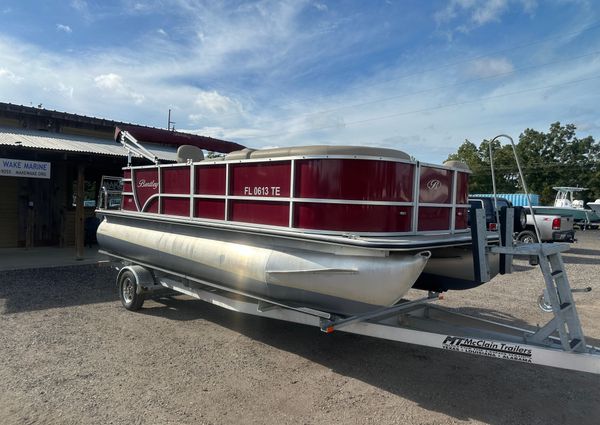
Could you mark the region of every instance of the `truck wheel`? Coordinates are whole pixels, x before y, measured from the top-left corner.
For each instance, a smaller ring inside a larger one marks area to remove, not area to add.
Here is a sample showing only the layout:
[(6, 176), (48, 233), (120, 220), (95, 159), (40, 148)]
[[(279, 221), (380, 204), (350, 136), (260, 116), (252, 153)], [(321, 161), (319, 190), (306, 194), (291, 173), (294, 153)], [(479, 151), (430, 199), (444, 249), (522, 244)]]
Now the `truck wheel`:
[(144, 302), (144, 298), (143, 294), (138, 294), (137, 287), (137, 280), (134, 274), (130, 270), (126, 270), (119, 276), (118, 286), (119, 294), (122, 305), (128, 310), (132, 311), (136, 311), (140, 309)]
[(527, 230), (525, 230), (518, 234), (517, 239), (518, 242), (530, 244), (531, 243), (536, 243), (538, 242), (536, 234), (534, 232)]

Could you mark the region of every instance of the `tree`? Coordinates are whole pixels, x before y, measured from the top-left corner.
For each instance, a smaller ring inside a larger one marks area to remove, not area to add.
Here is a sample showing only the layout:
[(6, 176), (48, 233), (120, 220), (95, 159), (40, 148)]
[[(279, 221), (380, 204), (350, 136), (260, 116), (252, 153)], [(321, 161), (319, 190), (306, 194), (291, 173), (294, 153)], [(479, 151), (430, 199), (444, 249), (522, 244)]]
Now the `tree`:
[[(548, 133), (527, 129), (520, 135), (517, 150), (525, 177), (526, 183), (530, 192), (540, 194), (542, 203), (551, 204), (555, 195), (554, 186), (572, 186), (589, 187), (589, 191), (584, 193), (584, 201), (600, 197), (600, 145), (590, 136), (581, 139), (576, 137), (576, 127), (572, 123), (564, 126), (557, 122), (551, 125)], [(471, 193), (492, 193), (492, 184), (488, 140), (483, 140), (479, 147), (467, 140), (448, 159), (464, 161), (473, 172), (470, 180), (469, 189)], [(492, 147), (497, 193), (512, 193), (523, 192), (519, 179), (511, 145), (502, 145), (497, 140)]]
[(576, 137), (576, 127), (572, 123), (562, 127), (559, 122), (551, 124), (549, 133), (527, 129), (521, 134), (517, 150), (523, 163), (525, 177), (531, 192), (540, 194), (542, 202), (546, 204), (552, 203), (556, 192), (551, 187), (556, 186), (570, 186), (589, 187), (589, 191), (583, 193), (583, 197), (586, 201), (595, 196), (600, 196), (600, 190), (598, 170), (600, 155), (600, 145), (590, 136), (580, 139)]
[[(448, 160), (459, 160), (466, 163), (472, 172), (469, 182), (469, 191), (472, 193), (492, 193), (493, 189), (489, 150), (490, 141), (486, 140), (482, 141), (479, 147), (466, 139), (456, 153), (449, 155)], [(511, 193), (516, 191), (518, 187), (516, 179), (516, 166), (514, 162), (510, 146), (501, 146), (499, 141), (495, 141), (492, 147), (496, 188), (497, 192)]]

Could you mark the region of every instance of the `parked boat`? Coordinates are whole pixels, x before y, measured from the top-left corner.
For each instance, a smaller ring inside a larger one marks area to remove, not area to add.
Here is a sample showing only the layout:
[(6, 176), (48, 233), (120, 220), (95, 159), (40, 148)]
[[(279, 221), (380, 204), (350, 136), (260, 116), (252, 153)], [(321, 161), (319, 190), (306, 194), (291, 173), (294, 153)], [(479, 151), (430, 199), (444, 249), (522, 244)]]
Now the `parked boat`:
[[(218, 158), (203, 159), (202, 150), (183, 145), (178, 151), (179, 163), (124, 167), (121, 210), (102, 209), (103, 220), (98, 229), (97, 238), (102, 249), (111, 255), (225, 286), (253, 295), (333, 312), (354, 313), (395, 304), (412, 287), (436, 291), (471, 288), (482, 283), (476, 279), (467, 218), (468, 167), (455, 161), (440, 165), (423, 163), (398, 150), (344, 146), (313, 146), (256, 150), (244, 148)], [(144, 154), (141, 146), (129, 133), (117, 130), (118, 137), (135, 152)], [(489, 253), (493, 276), (498, 272), (498, 257)]]
[(587, 205), (588, 206), (594, 211), (596, 215), (600, 216), (600, 198), (598, 199), (596, 199), (595, 202), (588, 202)]
[(600, 224), (600, 216), (594, 210), (585, 208), (582, 200), (574, 199), (574, 194), (587, 190), (587, 188), (577, 187), (553, 187), (557, 192), (553, 206), (536, 206), (533, 211), (543, 214), (571, 216), (575, 224), (581, 226), (587, 226), (595, 224)]

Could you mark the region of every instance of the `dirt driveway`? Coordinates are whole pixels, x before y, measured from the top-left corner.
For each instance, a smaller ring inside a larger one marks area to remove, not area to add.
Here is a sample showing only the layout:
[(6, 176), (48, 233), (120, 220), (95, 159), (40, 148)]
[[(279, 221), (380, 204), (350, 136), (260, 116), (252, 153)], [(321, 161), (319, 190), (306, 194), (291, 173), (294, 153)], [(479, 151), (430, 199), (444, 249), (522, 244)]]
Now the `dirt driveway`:
[[(114, 286), (116, 272), (109, 267), (82, 266), (76, 267), (0, 272), (0, 424), (235, 424), (449, 424), (460, 423), (519, 424), (600, 424), (600, 376), (484, 358), (340, 333), (326, 335), (313, 328), (238, 314), (184, 297), (147, 302), (139, 314), (121, 308)], [(503, 320), (535, 324), (548, 319), (534, 305), (542, 287), (541, 274), (520, 260), (515, 274), (498, 278), (475, 290), (448, 294), (443, 304)], [(578, 232), (579, 242), (565, 258), (573, 287), (593, 286), (595, 290), (589, 295), (577, 295), (579, 311), (590, 342), (600, 346), (600, 231)]]

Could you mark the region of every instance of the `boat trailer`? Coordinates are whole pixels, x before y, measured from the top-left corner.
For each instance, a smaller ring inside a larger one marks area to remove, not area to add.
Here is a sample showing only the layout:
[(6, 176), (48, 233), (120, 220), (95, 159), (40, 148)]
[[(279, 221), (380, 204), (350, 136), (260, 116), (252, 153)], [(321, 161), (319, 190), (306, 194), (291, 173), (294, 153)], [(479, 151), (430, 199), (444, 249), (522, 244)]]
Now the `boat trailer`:
[(165, 292), (185, 294), (232, 311), (318, 327), (322, 332), (329, 333), (340, 331), (458, 352), (579, 371), (600, 374), (600, 348), (586, 344), (562, 258), (560, 253), (569, 249), (569, 245), (562, 243), (543, 243), (512, 245), (512, 209), (504, 209), (501, 218), (501, 244), (489, 244), (486, 234), (484, 212), (480, 209), (472, 209), (472, 234), (476, 275), (484, 282), (490, 279), (486, 260), (489, 253), (500, 255), (500, 273), (512, 272), (512, 256), (529, 256), (531, 263), (538, 262), (545, 282), (541, 305), (554, 316), (546, 325), (531, 329), (514, 326), (458, 312), (435, 304), (444, 295), (431, 292), (421, 299), (400, 302), (395, 305), (352, 316), (341, 316), (307, 307), (285, 304), (276, 300), (259, 297), (217, 284), (102, 251), (120, 263), (117, 280), (121, 301), (128, 310), (140, 309), (145, 298), (155, 296)]

